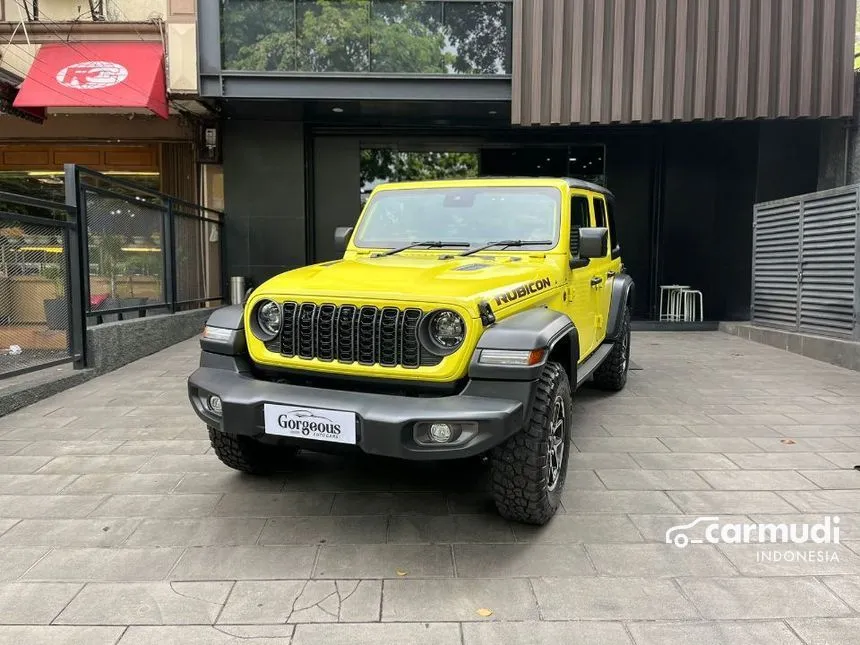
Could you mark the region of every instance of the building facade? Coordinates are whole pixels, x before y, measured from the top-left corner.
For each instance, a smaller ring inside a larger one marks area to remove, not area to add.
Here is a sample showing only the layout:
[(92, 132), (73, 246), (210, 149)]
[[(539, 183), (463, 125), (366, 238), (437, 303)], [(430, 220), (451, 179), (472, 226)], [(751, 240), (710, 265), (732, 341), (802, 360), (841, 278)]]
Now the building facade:
[(75, 163), (195, 202), (200, 200), (205, 177), (198, 167), (201, 128), (209, 111), (197, 100), (196, 14), (194, 0), (95, 0), (84, 4), (53, 0), (0, 0), (0, 190), (62, 200), (64, 163)]
[(854, 97), (853, 51), (856, 0), (466, 0), (198, 0), (198, 95), (219, 114), (217, 133), (224, 187), (228, 273), (259, 283), (285, 269), (334, 258), (334, 227), (353, 224), (368, 190), (379, 181), (430, 176), (511, 175), (565, 175), (602, 183), (616, 194), (619, 233), (625, 265), (637, 283), (636, 318), (655, 318), (660, 284), (681, 283), (703, 291), (706, 320), (743, 320), (749, 315), (753, 203), (847, 183), (853, 170), (851, 132)]

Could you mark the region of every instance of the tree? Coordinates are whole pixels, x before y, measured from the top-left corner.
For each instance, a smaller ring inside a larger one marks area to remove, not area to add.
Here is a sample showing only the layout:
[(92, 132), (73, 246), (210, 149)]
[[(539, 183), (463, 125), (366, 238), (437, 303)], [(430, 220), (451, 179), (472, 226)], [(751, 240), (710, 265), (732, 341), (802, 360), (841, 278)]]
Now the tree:
[(465, 152), (403, 152), (387, 149), (362, 149), (361, 154), (360, 174), (362, 186), (378, 181), (407, 181), (477, 176), (478, 164), (477, 154)]
[(466, 3), (428, 3), (417, 0), (222, 0), (222, 42), (224, 67), (229, 69), (279, 71), (405, 73), (461, 73), (495, 74), (509, 72), (508, 53), (510, 46), (510, 11), (508, 2)]

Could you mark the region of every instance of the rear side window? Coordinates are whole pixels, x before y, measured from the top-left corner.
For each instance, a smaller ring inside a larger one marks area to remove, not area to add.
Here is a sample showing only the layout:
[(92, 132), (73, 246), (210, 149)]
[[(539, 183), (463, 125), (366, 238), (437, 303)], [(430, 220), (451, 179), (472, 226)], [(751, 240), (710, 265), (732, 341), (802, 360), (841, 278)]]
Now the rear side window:
[(616, 230), (614, 212), (614, 202), (610, 199), (607, 203), (607, 216), (609, 229), (610, 245), (610, 249), (619, 249), (619, 242), (616, 236)]
[(579, 242), (578, 229), (584, 227), (590, 227), (590, 219), (588, 199), (584, 196), (573, 196), (571, 199), (571, 228), (570, 241), (571, 255), (575, 257), (578, 256), (579, 248)]
[(602, 197), (594, 197), (593, 201), (595, 213), (595, 227), (605, 227), (609, 229), (609, 242), (608, 247), (611, 249), (614, 243), (614, 232), (612, 229), (612, 223), (608, 221), (606, 210), (606, 205)]

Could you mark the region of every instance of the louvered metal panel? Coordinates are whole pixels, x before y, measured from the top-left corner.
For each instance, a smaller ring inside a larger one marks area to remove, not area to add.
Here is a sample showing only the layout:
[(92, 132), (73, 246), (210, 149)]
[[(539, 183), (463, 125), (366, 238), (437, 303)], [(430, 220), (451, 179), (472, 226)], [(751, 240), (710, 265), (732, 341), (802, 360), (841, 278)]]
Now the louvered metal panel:
[(856, 190), (845, 193), (819, 197), (811, 196), (804, 200), (802, 207), (802, 235), (800, 315), (799, 325), (801, 330), (841, 336), (852, 336), (854, 331), (856, 274), (857, 202)]
[(519, 125), (592, 124), (798, 117), (851, 117), (853, 105), (853, 49), (856, 0), (515, 0), (513, 14), (512, 123)]
[(800, 214), (800, 204), (793, 204), (756, 207), (755, 213), (753, 275), (753, 294), (752, 311), (755, 322), (794, 329), (797, 323)]
[(858, 313), (860, 306), (860, 220), (860, 186), (855, 185), (756, 205), (754, 217), (752, 321), (757, 324), (776, 326), (796, 331), (860, 340)]

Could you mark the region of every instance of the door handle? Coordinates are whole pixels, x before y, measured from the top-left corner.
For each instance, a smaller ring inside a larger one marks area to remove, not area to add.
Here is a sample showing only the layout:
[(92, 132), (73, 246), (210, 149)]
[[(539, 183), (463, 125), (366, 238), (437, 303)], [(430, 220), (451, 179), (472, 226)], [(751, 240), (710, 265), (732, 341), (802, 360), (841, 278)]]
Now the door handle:
[(607, 272), (607, 278), (610, 278), (615, 276), (616, 274), (616, 272), (612, 270), (611, 270)]
[(601, 277), (597, 276), (591, 278), (590, 284), (593, 286), (599, 285), (603, 280)]

